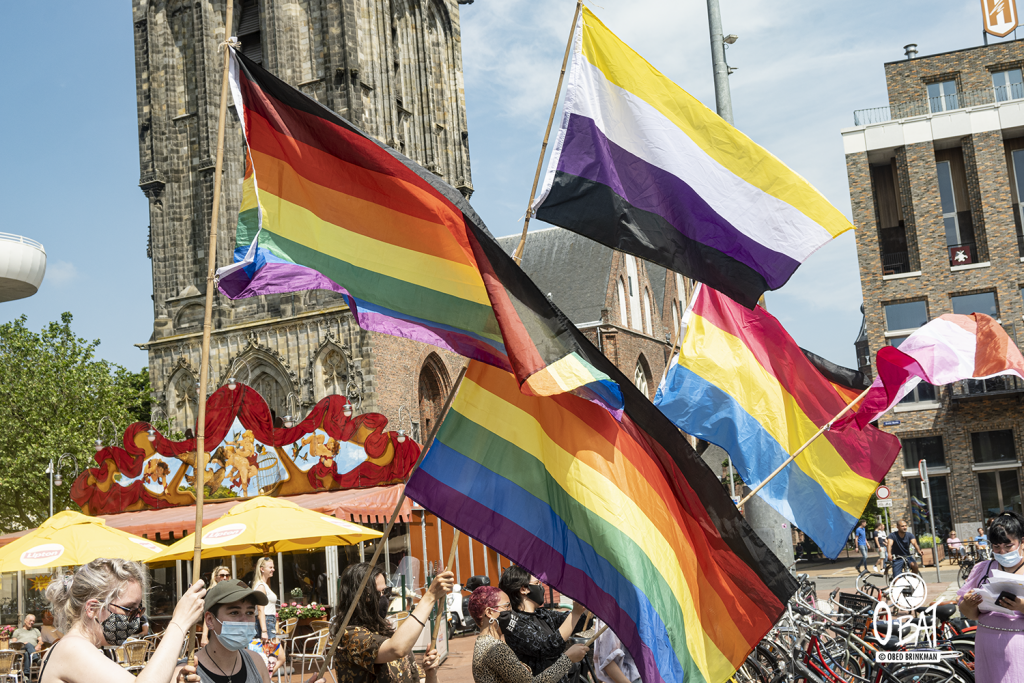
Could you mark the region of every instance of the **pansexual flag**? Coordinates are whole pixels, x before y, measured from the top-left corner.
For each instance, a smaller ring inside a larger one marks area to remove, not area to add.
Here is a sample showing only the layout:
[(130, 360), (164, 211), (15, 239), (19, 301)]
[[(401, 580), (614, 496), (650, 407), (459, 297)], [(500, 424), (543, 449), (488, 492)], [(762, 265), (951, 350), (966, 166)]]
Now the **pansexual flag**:
[(621, 408), (619, 389), (595, 368), (596, 349), (577, 343), (572, 324), (538, 292), (527, 276), (500, 249), (459, 191), (395, 151), (375, 141), (332, 112), (232, 50), (230, 85), (247, 144), (247, 162), (236, 236), (235, 263), (218, 270), (220, 290), (231, 299), (324, 288), (344, 294), (361, 328), (432, 344), (515, 373), (526, 391), (542, 395), (573, 390), (614, 410)]
[[(823, 426), (845, 408), (851, 398), (840, 394), (809, 360), (777, 320), (760, 307), (749, 310), (708, 287), (701, 286), (684, 318), (687, 326), (676, 365), (670, 368), (654, 402), (681, 430), (718, 445), (728, 452), (743, 481), (753, 489)], [(757, 494), (816, 542), (827, 556), (835, 558), (900, 450), (900, 440), (871, 426), (867, 430), (826, 431)]]
[(596, 405), (567, 393), (548, 398), (523, 395), (510, 373), (472, 362), (456, 397), (421, 465), (408, 482), (406, 492), (425, 508), (518, 563), (561, 592), (584, 604), (611, 627), (633, 656), (645, 683), (688, 681), (726, 682), (783, 612), (796, 581), (745, 523), (720, 483), (679, 433), (625, 377), (612, 376), (622, 384), (626, 407), (621, 422)]
[(646, 259), (708, 284), (752, 309), (763, 291), (782, 287), (805, 258), (833, 238), (854, 226), (804, 179), (664, 76), (615, 36), (585, 7), (581, 31), (577, 37), (564, 106), (564, 117), (549, 164), (542, 193), (534, 205), (538, 219), (572, 230), (608, 246)]

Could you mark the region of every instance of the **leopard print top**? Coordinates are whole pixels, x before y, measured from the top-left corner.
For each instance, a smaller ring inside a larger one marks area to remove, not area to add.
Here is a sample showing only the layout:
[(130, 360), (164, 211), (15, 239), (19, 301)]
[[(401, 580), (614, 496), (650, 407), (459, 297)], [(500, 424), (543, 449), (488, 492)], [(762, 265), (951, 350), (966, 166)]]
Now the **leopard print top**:
[(530, 668), (525, 664), (519, 661), (512, 649), (506, 644), (488, 635), (480, 635), (475, 643), (472, 670), (475, 683), (555, 683), (569, 672), (572, 663), (563, 653), (556, 662), (536, 676), (532, 675)]

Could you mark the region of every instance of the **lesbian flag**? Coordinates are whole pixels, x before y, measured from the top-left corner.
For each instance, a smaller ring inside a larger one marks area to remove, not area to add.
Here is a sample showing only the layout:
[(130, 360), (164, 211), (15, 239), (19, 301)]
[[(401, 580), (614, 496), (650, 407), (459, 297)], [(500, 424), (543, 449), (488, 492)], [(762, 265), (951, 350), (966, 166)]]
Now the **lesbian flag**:
[(1002, 375), (1013, 375), (1024, 378), (1024, 356), (999, 323), (985, 314), (976, 313), (969, 315), (945, 314), (923, 326), (904, 340), (898, 348), (887, 346), (881, 348), (875, 356), (878, 375), (854, 416), (837, 422), (834, 428), (839, 429), (852, 422), (863, 428), (890, 410), (922, 380), (935, 385), (943, 385), (966, 379), (984, 379)]
[(564, 117), (548, 167), (543, 191), (534, 205), (537, 218), (578, 233), (614, 249), (625, 251), (707, 284), (752, 309), (763, 292), (780, 288), (811, 253), (854, 226), (803, 178), (663, 75), (608, 30), (587, 7), (583, 9), (582, 31), (577, 35), (564, 107)]

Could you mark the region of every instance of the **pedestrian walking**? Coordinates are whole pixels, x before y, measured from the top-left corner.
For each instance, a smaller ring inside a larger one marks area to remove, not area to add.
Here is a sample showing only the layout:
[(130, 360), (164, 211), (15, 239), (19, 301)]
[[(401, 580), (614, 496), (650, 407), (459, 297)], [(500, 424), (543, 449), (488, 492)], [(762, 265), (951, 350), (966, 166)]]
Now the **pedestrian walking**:
[(884, 573), (887, 562), (887, 535), (883, 523), (879, 522), (874, 533), (874, 540), (879, 556), (875, 566), (876, 573)]
[(861, 559), (856, 566), (856, 570), (865, 572), (868, 571), (868, 546), (866, 534), (867, 521), (862, 519), (858, 524), (855, 531), (856, 540), (858, 549), (861, 555)]
[(177, 604), (164, 636), (146, 666), (135, 676), (102, 654), (102, 647), (118, 646), (139, 630), (139, 617), (143, 608), (143, 596), (149, 588), (149, 572), (141, 563), (118, 559), (97, 559), (50, 583), (45, 595), (51, 603), (55, 626), (65, 635), (48, 650), (41, 667), (39, 683), (92, 683), (96, 681), (128, 683), (166, 683), (173, 679), (181, 683), (200, 681), (193, 667), (185, 667), (176, 674), (177, 660), (188, 630), (201, 616), (206, 589), (201, 580), (186, 590)]
[(267, 602), (258, 607), (257, 625), (261, 641), (265, 644), (271, 639), (276, 637), (276, 621), (278, 597), (270, 587), (270, 581), (276, 571), (273, 559), (269, 557), (262, 557), (256, 564), (252, 588), (267, 595)]
[(474, 683), (555, 683), (568, 674), (573, 664), (581, 661), (590, 649), (582, 644), (573, 644), (559, 656), (553, 664), (536, 676), (525, 663), (521, 662), (505, 641), (502, 625), (510, 623), (501, 617), (511, 612), (510, 598), (498, 588), (490, 586), (482, 586), (474, 590), (469, 599), (469, 612), (480, 628), (480, 633), (475, 643), (472, 668)]
[(1024, 679), (1024, 600), (1023, 596), (1002, 597), (996, 602), (997, 606), (1010, 610), (1009, 614), (981, 608), (982, 596), (976, 591), (991, 580), (994, 569), (1018, 575), (1024, 573), (1024, 558), (1020, 544), (1024, 538), (1024, 518), (1014, 512), (1004, 512), (995, 517), (988, 530), (987, 538), (994, 555), (994, 560), (978, 562), (958, 594), (959, 610), (964, 617), (979, 621), (975, 641), (975, 682), (980, 683), (1018, 683)]
[[(454, 574), (450, 570), (438, 574), (408, 617), (395, 629), (386, 617), (391, 600), (391, 590), (382, 569), (364, 562), (348, 566), (342, 574), (339, 599), (331, 632), (332, 638), (341, 638), (335, 653), (335, 670), (337, 683), (419, 683), (420, 679), (412, 649), (427, 621), (435, 604), (439, 603), (441, 612), (445, 611), (445, 598), (454, 585)], [(422, 663), (426, 676), (426, 683), (437, 683), (438, 652), (432, 646), (424, 656)], [(336, 631), (353, 601), (356, 606), (345, 632), (340, 634)], [(356, 593), (367, 571), (370, 575), (362, 594)]]

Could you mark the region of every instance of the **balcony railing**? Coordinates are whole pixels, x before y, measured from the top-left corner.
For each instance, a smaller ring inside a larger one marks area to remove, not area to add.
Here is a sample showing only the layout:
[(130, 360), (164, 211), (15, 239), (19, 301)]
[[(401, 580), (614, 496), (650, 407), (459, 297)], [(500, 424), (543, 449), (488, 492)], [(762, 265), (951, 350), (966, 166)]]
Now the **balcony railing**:
[(910, 272), (909, 261), (909, 252), (889, 252), (887, 253), (882, 253), (883, 275), (890, 275), (906, 273)]
[(889, 106), (854, 111), (854, 126), (877, 124), (899, 119), (938, 113), (977, 106), (987, 105), (1015, 100), (1024, 99), (1024, 87), (1020, 84), (1007, 85), (970, 91), (962, 91), (943, 96), (930, 98)]

